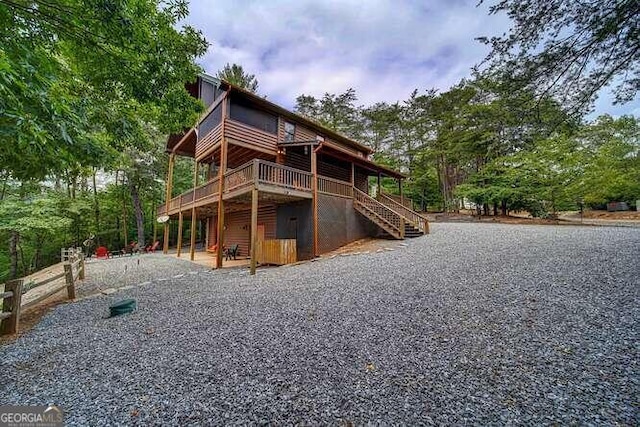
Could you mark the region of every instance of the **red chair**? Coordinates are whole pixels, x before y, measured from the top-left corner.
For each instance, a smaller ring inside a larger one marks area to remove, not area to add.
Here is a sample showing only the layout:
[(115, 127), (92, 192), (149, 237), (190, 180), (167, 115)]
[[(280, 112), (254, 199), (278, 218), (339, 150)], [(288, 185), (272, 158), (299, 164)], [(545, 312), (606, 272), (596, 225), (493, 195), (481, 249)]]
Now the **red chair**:
[(154, 245), (149, 245), (145, 250), (146, 253), (155, 253), (155, 251), (158, 247), (160, 243), (160, 241), (156, 241), (152, 244)]
[(107, 248), (103, 246), (99, 246), (97, 249), (96, 247), (95, 256), (98, 259), (105, 259), (109, 258), (109, 252)]

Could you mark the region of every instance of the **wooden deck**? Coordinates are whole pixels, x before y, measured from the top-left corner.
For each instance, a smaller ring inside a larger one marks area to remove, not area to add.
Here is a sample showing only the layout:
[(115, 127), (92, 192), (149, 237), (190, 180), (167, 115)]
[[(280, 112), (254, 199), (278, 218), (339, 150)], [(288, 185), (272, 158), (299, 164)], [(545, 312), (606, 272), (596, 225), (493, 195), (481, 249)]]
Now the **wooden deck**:
[[(182, 255), (178, 258), (209, 268), (215, 268), (216, 264), (216, 254), (202, 250), (198, 250), (194, 252), (194, 260), (190, 261), (189, 248), (187, 247), (183, 249)], [(230, 260), (226, 261), (223, 257), (223, 263), (222, 268), (228, 268), (249, 267), (250, 259), (244, 256), (239, 258), (236, 260)], [(167, 256), (171, 256), (176, 257), (176, 249), (170, 250)]]
[[(312, 177), (311, 173), (259, 159), (255, 159), (239, 167), (226, 172), (223, 179), (223, 200), (244, 199), (250, 200), (252, 190), (257, 187), (261, 198), (278, 199), (283, 202), (295, 200), (312, 198)], [(168, 211), (165, 204), (158, 206), (157, 215), (174, 215), (182, 211), (188, 211), (192, 209), (217, 203), (220, 189), (219, 177), (215, 177), (203, 184), (170, 200)]]

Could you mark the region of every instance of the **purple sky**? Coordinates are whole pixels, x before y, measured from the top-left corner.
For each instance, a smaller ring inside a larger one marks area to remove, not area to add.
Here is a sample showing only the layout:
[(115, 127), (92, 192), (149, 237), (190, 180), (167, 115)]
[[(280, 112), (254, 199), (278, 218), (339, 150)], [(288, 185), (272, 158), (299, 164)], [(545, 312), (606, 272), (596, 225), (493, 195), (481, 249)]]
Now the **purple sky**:
[[(505, 16), (489, 16), (485, 4), (476, 8), (477, 0), (432, 0), (428, 1), (396, 0), (383, 1), (371, 0), (301, 0), (293, 1), (259, 0), (191, 0), (189, 23), (202, 31), (211, 45), (201, 64), (208, 74), (214, 74), (227, 63), (237, 63), (256, 76), (260, 85), (258, 91), (269, 99), (288, 108), (292, 108), (298, 95), (305, 94), (320, 97), (326, 92), (341, 93), (350, 87), (356, 88), (360, 104), (369, 105), (379, 101), (393, 102), (406, 99), (414, 89), (423, 90), (435, 88), (443, 91), (470, 74), (470, 67), (482, 60), (489, 50), (473, 38), (484, 35), (498, 35), (508, 30), (509, 22)], [(596, 104), (596, 114), (608, 113), (613, 115), (632, 114), (640, 117), (640, 97), (623, 106), (612, 106), (610, 91), (604, 90)]]

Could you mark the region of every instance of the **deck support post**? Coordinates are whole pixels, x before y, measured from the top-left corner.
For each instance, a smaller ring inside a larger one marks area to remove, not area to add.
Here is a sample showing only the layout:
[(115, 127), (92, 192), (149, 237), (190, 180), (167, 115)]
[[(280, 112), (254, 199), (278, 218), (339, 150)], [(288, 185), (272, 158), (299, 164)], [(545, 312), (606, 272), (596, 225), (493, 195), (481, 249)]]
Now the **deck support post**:
[(177, 249), (177, 257), (181, 256), (182, 243), (183, 225), (183, 214), (182, 210), (180, 210), (178, 220), (178, 228)]
[(403, 190), (402, 179), (400, 178), (398, 178), (399, 193), (401, 201), (401, 203), (404, 207), (404, 199)]
[(251, 235), (250, 250), (251, 254), (250, 267), (250, 274), (254, 275), (256, 271), (257, 259), (257, 237), (258, 215), (258, 205), (259, 197), (258, 190), (255, 186), (252, 191), (252, 197), (251, 220)]
[(351, 183), (354, 188), (355, 186), (355, 166), (353, 162), (351, 162)]
[[(175, 159), (175, 154), (171, 153), (169, 157), (169, 161), (167, 181), (166, 185), (165, 206), (165, 211), (166, 215), (169, 215), (169, 210), (172, 192), (173, 176), (173, 171)], [(163, 249), (163, 253), (167, 255), (169, 243), (169, 225), (168, 221), (164, 223)]]
[(210, 217), (207, 217), (206, 221), (205, 236), (205, 250), (209, 248), (210, 244)]
[(195, 254), (196, 228), (197, 223), (196, 200), (196, 188), (198, 185), (198, 178), (199, 166), (198, 161), (194, 159), (194, 171), (193, 194), (192, 202), (191, 221), (190, 246), (190, 260), (194, 262)]
[(377, 178), (377, 184), (376, 197), (377, 199), (377, 195), (381, 193), (381, 175), (382, 174), (378, 173)]
[[(220, 148), (221, 152), (220, 157), (219, 184), (219, 189), (218, 206), (216, 242), (217, 246), (216, 253), (216, 263), (215, 268), (222, 268), (223, 263), (222, 258), (223, 258), (224, 232), (224, 203), (223, 199), (224, 183), (224, 174), (226, 169), (227, 159), (227, 143), (226, 138), (223, 137)], [(222, 109), (225, 109), (224, 104)]]
[(319, 145), (316, 149), (311, 148), (311, 162), (312, 184), (312, 192), (313, 196), (312, 200), (313, 228), (313, 257), (317, 257), (319, 255), (318, 250), (318, 203), (317, 180), (317, 151), (320, 147)]

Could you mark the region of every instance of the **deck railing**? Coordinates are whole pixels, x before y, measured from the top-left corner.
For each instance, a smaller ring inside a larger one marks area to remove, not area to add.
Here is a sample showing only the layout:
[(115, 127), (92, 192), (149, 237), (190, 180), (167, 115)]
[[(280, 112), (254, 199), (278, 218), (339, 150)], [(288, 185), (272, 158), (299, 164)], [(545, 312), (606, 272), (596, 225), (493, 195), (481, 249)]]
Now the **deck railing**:
[(339, 180), (323, 176), (318, 176), (317, 180), (318, 188), (318, 192), (321, 193), (340, 196), (342, 197), (353, 198), (353, 185), (349, 182)]
[(396, 202), (401, 204), (407, 208), (413, 210), (413, 203), (411, 199), (407, 197), (402, 197), (398, 195), (394, 194), (384, 194), (389, 198), (390, 198)]
[(206, 200), (211, 199), (218, 195), (219, 189), (219, 177), (215, 177), (204, 184), (196, 188), (195, 193), (195, 199), (196, 203)]
[(428, 230), (427, 225), (427, 221), (425, 218), (393, 199), (383, 193), (378, 193), (377, 199), (381, 203), (391, 209), (395, 211), (406, 219), (422, 232), (426, 234)]
[(312, 189), (312, 174), (308, 172), (275, 163), (262, 160), (253, 161), (258, 168), (258, 174), (257, 178), (259, 183), (275, 185), (281, 187), (291, 188), (296, 190), (309, 191)]
[(355, 188), (354, 189), (354, 201), (364, 207), (368, 213), (381, 222), (381, 226), (385, 228), (389, 228), (389, 232), (396, 237), (400, 238), (404, 238), (404, 221), (403, 217), (393, 210), (389, 208), (367, 194)]
[(254, 161), (251, 161), (233, 170), (225, 172), (224, 181), (223, 192), (228, 193), (254, 184)]

